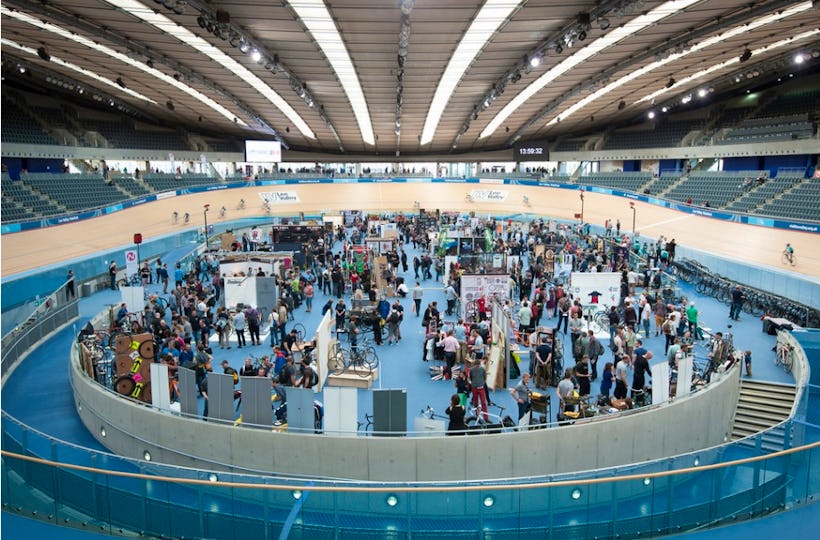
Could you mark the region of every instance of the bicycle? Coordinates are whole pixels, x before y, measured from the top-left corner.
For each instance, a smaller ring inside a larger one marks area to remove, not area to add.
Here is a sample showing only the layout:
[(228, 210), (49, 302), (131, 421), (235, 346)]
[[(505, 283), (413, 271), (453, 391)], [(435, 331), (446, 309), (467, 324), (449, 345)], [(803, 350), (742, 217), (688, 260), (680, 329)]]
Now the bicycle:
[(793, 346), (782, 341), (778, 340), (775, 347), (775, 365), (778, 367), (782, 367), (786, 373), (791, 373), (792, 368), (794, 361), (794, 348)]
[(364, 425), (364, 432), (368, 435), (372, 435), (374, 422), (373, 419), (373, 415), (365, 413), (364, 418), (364, 422), (357, 421), (357, 430), (361, 430)]
[(227, 212), (227, 208), (224, 206), (222, 206), (220, 210), (220, 218), (224, 218), (225, 217)]
[(237, 206), (237, 210), (244, 210), (246, 206), (245, 200), (241, 198)]
[(185, 225), (186, 224), (188, 224), (190, 220), (190, 214), (187, 212), (186, 212), (183, 217)]
[(365, 341), (357, 346), (352, 346), (348, 348), (341, 346), (338, 342), (334, 344), (330, 351), (328, 365), (335, 375), (341, 375), (349, 370), (363, 378), (371, 376), (372, 372), (378, 365), (379, 361), (374, 348)]
[(783, 250), (781, 257), (781, 264), (788, 264), (792, 266), (796, 266), (796, 257), (794, 253), (787, 250)]
[(139, 286), (142, 282), (141, 276), (139, 272), (130, 275), (122, 278), (117, 281), (117, 286), (121, 288), (122, 287)]
[[(469, 403), (467, 409), (468, 416), (465, 416), (465, 423), (468, 427), (469, 433), (499, 433), (516, 427), (516, 423), (508, 416), (502, 416), (505, 409), (506, 408), (491, 401), (488, 396), (487, 400), (488, 412), (485, 414), (481, 409), (479, 404)], [(499, 410), (497, 414), (489, 412), (489, 407), (495, 407)]]
[(264, 212), (268, 214), (269, 214), (273, 211), (272, 210), (270, 203), (266, 202), (265, 202), (262, 207)]
[(177, 211), (174, 211), (172, 214), (172, 224), (177, 224), (178, 222), (179, 215)]

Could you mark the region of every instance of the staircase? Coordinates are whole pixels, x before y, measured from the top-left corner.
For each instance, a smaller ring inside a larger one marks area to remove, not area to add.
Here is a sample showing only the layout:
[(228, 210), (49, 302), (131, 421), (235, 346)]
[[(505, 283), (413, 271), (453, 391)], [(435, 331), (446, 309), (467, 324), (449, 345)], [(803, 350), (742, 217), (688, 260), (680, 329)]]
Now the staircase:
[[(791, 414), (794, 403), (796, 391), (795, 385), (789, 385), (778, 383), (751, 380), (745, 377), (741, 382), (739, 395), (732, 432), (732, 440), (737, 440), (766, 430), (789, 418)], [(779, 428), (766, 434), (762, 440), (762, 448), (771, 451), (783, 450), (784, 444), (785, 432), (783, 428)]]

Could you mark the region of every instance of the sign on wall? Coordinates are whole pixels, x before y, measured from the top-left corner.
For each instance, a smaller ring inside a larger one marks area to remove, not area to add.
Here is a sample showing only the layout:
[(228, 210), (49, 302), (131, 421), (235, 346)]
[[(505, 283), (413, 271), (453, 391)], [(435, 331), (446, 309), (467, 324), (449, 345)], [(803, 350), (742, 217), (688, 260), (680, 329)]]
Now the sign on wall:
[(507, 191), (488, 189), (475, 189), (470, 192), (470, 195), (473, 201), (478, 202), (483, 202), (498, 203), (506, 201), (508, 195)]
[(297, 203), (301, 201), (296, 191), (275, 191), (273, 192), (260, 192), (259, 194), (265, 203), (272, 204), (280, 204)]

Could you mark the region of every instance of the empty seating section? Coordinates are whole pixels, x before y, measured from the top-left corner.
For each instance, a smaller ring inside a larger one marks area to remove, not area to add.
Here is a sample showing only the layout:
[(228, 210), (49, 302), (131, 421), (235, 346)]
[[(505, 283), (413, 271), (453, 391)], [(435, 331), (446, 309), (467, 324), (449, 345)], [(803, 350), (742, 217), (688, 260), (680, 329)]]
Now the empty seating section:
[(167, 191), (205, 185), (215, 184), (221, 182), (218, 178), (201, 173), (195, 173), (179, 175), (164, 173), (144, 173), (142, 179), (156, 191)]
[(761, 185), (749, 189), (745, 194), (728, 205), (726, 209), (735, 212), (745, 213), (754, 212), (755, 208), (771, 200), (777, 195), (789, 189), (796, 184), (802, 181), (804, 175), (800, 174), (778, 174), (776, 178), (770, 179)]
[(216, 152), (226, 152), (224, 153), (232, 152), (242, 152), (243, 148), (239, 145), (231, 141), (207, 140), (206, 142), (211, 151)]
[(20, 108), (10, 100), (2, 99), (2, 127), (0, 130), (0, 139), (4, 142), (13, 143), (47, 145), (55, 145), (58, 143), (54, 139), (41, 129), (39, 125), (30, 115)]
[(757, 115), (761, 117), (772, 116), (776, 116), (808, 113), (810, 118), (820, 113), (820, 89), (805, 89), (787, 93), (779, 96), (765, 106)]
[(728, 131), (723, 143), (738, 144), (767, 141), (778, 141), (811, 138), (815, 132), (807, 112), (800, 113), (777, 116), (756, 117), (742, 121), (738, 126)]
[(671, 121), (654, 129), (638, 130), (633, 129), (625, 130), (616, 130), (611, 133), (603, 146), (604, 150), (617, 149), (652, 148), (675, 147), (679, 146), (683, 138), (689, 133), (702, 127), (703, 121), (698, 120), (694, 121)]
[(29, 110), (34, 114), (48, 126), (58, 128), (69, 128), (71, 125), (62, 109), (53, 107), (36, 106), (38, 107), (31, 106)]
[(694, 172), (664, 195), (665, 198), (684, 202), (691, 197), (693, 205), (702, 205), (707, 201), (712, 208), (720, 208), (747, 192), (743, 185), (745, 178), (755, 179), (759, 176), (765, 175), (765, 171), (733, 171), (731, 172)]
[(651, 173), (647, 172), (619, 172), (617, 173), (593, 173), (581, 176), (578, 180), (578, 184), (600, 186), (629, 191), (638, 192), (643, 185), (649, 181), (652, 177)]
[[(65, 211), (46, 198), (34, 192), (22, 181), (13, 181), (4, 179), (2, 187), (3, 196), (29, 209), (34, 214), (43, 216), (56, 215)], [(6, 207), (4, 203), (3, 210), (3, 221), (9, 221), (13, 219), (5, 215)]]
[(766, 203), (753, 213), (782, 217), (789, 219), (796, 219), (814, 221), (820, 221), (820, 182), (815, 179), (806, 179), (795, 188), (780, 197)]
[(646, 188), (649, 192), (650, 195), (656, 196), (660, 195), (677, 181), (679, 181), (683, 173), (679, 171), (664, 171), (650, 184)]
[(565, 139), (558, 142), (553, 151), (578, 151), (582, 150), (587, 140), (581, 139)]
[(150, 194), (151, 192), (137, 182), (136, 180), (129, 176), (118, 176), (116, 179), (116, 184), (127, 191), (135, 197), (142, 197)]
[(166, 131), (147, 131), (137, 130), (134, 126), (121, 122), (96, 121), (91, 124), (85, 124), (89, 131), (96, 131), (106, 139), (111, 147), (120, 148), (148, 149), (157, 150), (186, 150), (190, 149), (181, 136), (175, 133)]
[(27, 185), (55, 200), (64, 206), (70, 211), (77, 211), (109, 205), (129, 198), (125, 194), (114, 186), (107, 184), (100, 175), (92, 174), (65, 174), (31, 173), (22, 178)]
[(2, 199), (2, 205), (0, 208), (0, 212), (2, 212), (2, 222), (6, 223), (15, 221), (28, 220), (37, 217), (30, 209), (20, 205), (10, 198), (3, 196)]

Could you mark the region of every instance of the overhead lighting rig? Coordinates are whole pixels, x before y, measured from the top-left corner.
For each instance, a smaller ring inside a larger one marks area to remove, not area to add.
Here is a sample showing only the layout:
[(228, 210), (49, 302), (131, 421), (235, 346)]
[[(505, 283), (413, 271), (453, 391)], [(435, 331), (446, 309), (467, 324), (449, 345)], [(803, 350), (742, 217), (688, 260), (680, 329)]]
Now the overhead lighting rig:
[(411, 32), (411, 28), (410, 15), (414, 6), (415, 0), (401, 0), (399, 6), (401, 12), (400, 17), (400, 26), (398, 44), (396, 82), (395, 134), (397, 139), (397, 147), (396, 152), (398, 157), (401, 137), (401, 126), (403, 99), (403, 86), (405, 71), (405, 66)]
[(596, 21), (601, 31), (608, 29), (612, 22), (606, 17), (618, 9), (624, 10), (626, 5), (638, 4), (633, 0), (612, 0), (604, 1), (587, 13), (579, 13), (572, 21), (556, 32), (526, 54), (494, 84), (491, 88), (474, 106), (470, 115), (465, 121), (457, 135), (458, 139), (468, 130), (472, 121), (477, 120), (479, 113), (489, 108), (497, 98), (504, 92), (507, 84), (514, 84), (521, 80), (523, 75), (529, 74), (537, 68), (544, 64), (550, 54), (561, 55), (565, 48), (570, 48), (577, 42), (586, 40), (592, 28), (592, 23)]

